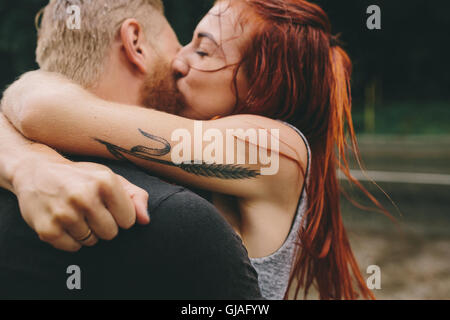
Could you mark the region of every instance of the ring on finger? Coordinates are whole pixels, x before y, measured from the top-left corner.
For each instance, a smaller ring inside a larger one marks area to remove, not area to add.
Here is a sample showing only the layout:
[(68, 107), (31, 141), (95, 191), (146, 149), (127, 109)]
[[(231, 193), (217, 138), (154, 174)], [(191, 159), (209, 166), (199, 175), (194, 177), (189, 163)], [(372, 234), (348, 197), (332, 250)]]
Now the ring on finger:
[(77, 241), (83, 243), (81, 242), (85, 242), (90, 239), (93, 234), (91, 229), (89, 228), (87, 232), (84, 236), (79, 239), (77, 239)]

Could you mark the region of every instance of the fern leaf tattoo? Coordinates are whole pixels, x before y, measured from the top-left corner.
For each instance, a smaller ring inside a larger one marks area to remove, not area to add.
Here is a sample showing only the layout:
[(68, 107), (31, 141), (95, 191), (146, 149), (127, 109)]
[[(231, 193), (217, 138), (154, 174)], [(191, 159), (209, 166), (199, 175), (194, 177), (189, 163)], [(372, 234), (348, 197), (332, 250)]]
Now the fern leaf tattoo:
[(242, 166), (237, 165), (209, 164), (204, 162), (198, 163), (195, 161), (188, 163), (177, 164), (162, 159), (154, 158), (166, 155), (171, 152), (171, 147), (168, 141), (160, 137), (154, 136), (139, 129), (139, 132), (145, 137), (155, 142), (162, 144), (162, 148), (151, 148), (139, 145), (134, 147), (129, 150), (120, 147), (105, 141), (96, 138), (92, 138), (96, 141), (104, 145), (107, 149), (116, 159), (124, 161), (131, 162), (125, 155), (127, 155), (144, 160), (180, 168), (181, 169), (186, 172), (199, 176), (231, 180), (239, 180), (256, 178), (260, 175), (259, 171), (250, 169)]
[(233, 179), (237, 180), (242, 179), (249, 179), (257, 177), (259, 174), (257, 171), (236, 165), (209, 164), (205, 163), (197, 164), (192, 162), (190, 163), (183, 163), (176, 166), (187, 172), (200, 176), (208, 177), (212, 177), (230, 180)]

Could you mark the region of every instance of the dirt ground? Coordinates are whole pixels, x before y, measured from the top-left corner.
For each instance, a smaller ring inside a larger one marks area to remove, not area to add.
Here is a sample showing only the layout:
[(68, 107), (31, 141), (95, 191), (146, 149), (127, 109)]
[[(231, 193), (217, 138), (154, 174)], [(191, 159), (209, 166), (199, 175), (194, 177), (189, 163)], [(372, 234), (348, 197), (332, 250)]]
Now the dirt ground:
[[(373, 292), (377, 299), (383, 300), (450, 299), (450, 231), (450, 219), (438, 221), (402, 223), (398, 228), (386, 218), (380, 217), (369, 219), (360, 218), (355, 216), (346, 218), (347, 230), (355, 256), (360, 266), (361, 273), (366, 280), (372, 274), (367, 272), (367, 267), (371, 265), (379, 266), (381, 273), (381, 289), (374, 289)], [(314, 299), (318, 296), (313, 292), (309, 299)]]
[(364, 275), (364, 266), (377, 265), (381, 268), (381, 290), (373, 290), (377, 299), (450, 299), (450, 236), (424, 236), (416, 234), (402, 234), (394, 233), (388, 234), (381, 232), (354, 232), (351, 237), (353, 249)]
[[(344, 221), (355, 255), (359, 263), (363, 276), (367, 279), (371, 274), (365, 273), (369, 265), (379, 265), (381, 273), (381, 290), (372, 290), (378, 299), (450, 299), (450, 185), (436, 185), (396, 183), (380, 183), (381, 188), (391, 197), (398, 210), (392, 204), (377, 188), (369, 184), (363, 184), (378, 198), (397, 220), (397, 225), (380, 214), (360, 210), (351, 205), (347, 200), (343, 199), (342, 206)], [(450, 174), (450, 137), (442, 137), (438, 139), (433, 137), (363, 137), (360, 141), (361, 151), (367, 170)], [(358, 200), (364, 199), (353, 189), (345, 186), (346, 191)]]

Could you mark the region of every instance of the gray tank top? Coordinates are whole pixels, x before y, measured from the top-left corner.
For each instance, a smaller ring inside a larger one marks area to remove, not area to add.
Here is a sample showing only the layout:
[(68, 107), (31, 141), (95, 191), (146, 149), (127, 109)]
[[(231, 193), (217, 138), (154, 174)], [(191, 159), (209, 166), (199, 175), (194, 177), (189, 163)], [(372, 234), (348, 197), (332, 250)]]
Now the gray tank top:
[[(301, 225), (302, 218), (307, 210), (307, 200), (305, 182), (299, 201), (296, 214), (293, 221), (290, 231), (283, 245), (274, 253), (268, 256), (259, 258), (251, 258), (250, 260), (258, 275), (259, 286), (263, 297), (270, 300), (283, 300), (287, 289), (296, 248), (296, 244), (299, 230)], [(306, 138), (298, 129), (287, 123), (284, 123), (295, 130), (303, 139), (307, 147), (308, 157), (307, 169), (305, 175), (305, 181), (307, 183), (309, 179), (309, 175), (311, 158), (311, 151)]]

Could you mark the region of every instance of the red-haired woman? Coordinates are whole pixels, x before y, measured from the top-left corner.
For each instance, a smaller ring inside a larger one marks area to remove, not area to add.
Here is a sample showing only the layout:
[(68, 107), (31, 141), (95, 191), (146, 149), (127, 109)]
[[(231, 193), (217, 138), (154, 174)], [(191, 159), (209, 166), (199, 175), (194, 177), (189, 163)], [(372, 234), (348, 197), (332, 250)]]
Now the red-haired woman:
[[(341, 169), (352, 181), (346, 159), (346, 133), (350, 137), (352, 150), (357, 151), (351, 116), (350, 80), (351, 64), (349, 57), (333, 38), (327, 15), (318, 6), (302, 0), (219, 0), (196, 28), (192, 42), (180, 50), (172, 65), (177, 87), (183, 98), (183, 108), (175, 115), (148, 109), (105, 102), (59, 76), (41, 73), (22, 79), (22, 91), (29, 96), (20, 116), (12, 120), (25, 136), (69, 153), (126, 159), (161, 176), (183, 184), (200, 188), (212, 192), (211, 200), (240, 236), (258, 273), (263, 296), (270, 299), (285, 299), (292, 284), (306, 292), (315, 283), (322, 299), (355, 299), (359, 293), (365, 298), (373, 298), (361, 275), (351, 249), (341, 217), (339, 187), (336, 170)], [(187, 141), (189, 136), (196, 137), (198, 143), (173, 146), (182, 137)], [(40, 83), (38, 98), (34, 99), (31, 88)], [(269, 157), (276, 164), (273, 171), (267, 170)], [(263, 153), (252, 159), (251, 149), (255, 148)], [(227, 143), (241, 141), (241, 146)], [(251, 133), (258, 133), (256, 140), (251, 137)], [(198, 136), (206, 132), (200, 143)]]

